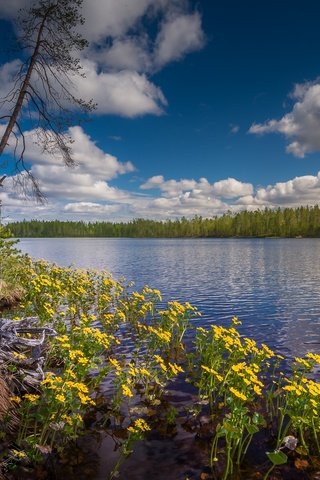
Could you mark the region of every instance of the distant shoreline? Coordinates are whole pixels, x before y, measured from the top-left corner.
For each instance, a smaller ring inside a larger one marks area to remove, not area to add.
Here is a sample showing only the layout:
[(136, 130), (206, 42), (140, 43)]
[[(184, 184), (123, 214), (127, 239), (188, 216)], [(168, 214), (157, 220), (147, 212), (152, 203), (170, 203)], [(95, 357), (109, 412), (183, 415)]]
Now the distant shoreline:
[(29, 236), (19, 237), (13, 237), (14, 240), (33, 239), (59, 239), (63, 238), (68, 239), (127, 239), (138, 239), (142, 240), (149, 239), (160, 240), (158, 239), (169, 240), (193, 240), (197, 239), (201, 240), (206, 239), (236, 239), (240, 240), (245, 239), (255, 239), (259, 240), (264, 239), (297, 239), (295, 240), (304, 239), (320, 239), (320, 236), (285, 236), (227, 236), (214, 237), (212, 236), (196, 236), (192, 237), (186, 236), (176, 237), (164, 237), (146, 236), (142, 237), (136, 236), (117, 236), (75, 236), (77, 235), (69, 236), (33, 236)]
[(235, 214), (229, 212), (219, 217), (205, 218), (198, 216), (189, 219), (182, 217), (178, 219), (154, 220), (140, 218), (125, 222), (97, 221), (93, 222), (52, 220), (48, 221), (40, 220), (34, 220), (9, 223), (8, 226), (13, 236), (20, 238), (64, 238), (68, 237), (77, 238), (186, 238), (320, 238), (320, 207), (316, 205), (311, 207), (288, 208), (273, 210), (269, 209), (252, 211), (242, 211)]

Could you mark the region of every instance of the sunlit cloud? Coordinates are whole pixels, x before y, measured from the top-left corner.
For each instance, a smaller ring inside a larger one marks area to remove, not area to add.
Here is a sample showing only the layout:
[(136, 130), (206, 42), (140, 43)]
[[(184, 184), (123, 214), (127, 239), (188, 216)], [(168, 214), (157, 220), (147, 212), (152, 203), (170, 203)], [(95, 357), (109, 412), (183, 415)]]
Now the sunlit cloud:
[(269, 133), (281, 133), (289, 142), (286, 148), (287, 152), (292, 154), (297, 157), (303, 158), (308, 153), (320, 151), (320, 84), (318, 79), (314, 82), (307, 82), (303, 84), (297, 84), (290, 96), (295, 102), (291, 111), (278, 120), (273, 119), (263, 123), (255, 123), (249, 128), (249, 133), (254, 134), (261, 135)]

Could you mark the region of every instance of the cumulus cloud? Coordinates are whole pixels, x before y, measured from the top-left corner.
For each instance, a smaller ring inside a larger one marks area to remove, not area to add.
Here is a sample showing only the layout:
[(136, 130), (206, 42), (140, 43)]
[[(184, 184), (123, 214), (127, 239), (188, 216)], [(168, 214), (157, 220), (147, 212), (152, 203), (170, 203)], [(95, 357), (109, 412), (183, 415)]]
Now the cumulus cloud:
[(157, 0), (137, 0), (133, 1), (121, 0), (85, 0), (83, 6), (83, 15), (86, 21), (82, 28), (84, 36), (91, 42), (99, 43), (107, 37), (113, 37), (124, 36), (130, 29), (134, 28), (137, 23), (146, 13), (153, 3), (158, 4)]
[[(70, 169), (64, 166), (62, 157), (58, 154), (51, 155), (44, 152), (37, 142), (37, 130), (33, 130), (24, 132), (26, 147), (24, 157), (31, 165), (31, 173), (43, 171), (43, 177), (47, 182), (51, 178), (46, 178), (45, 171), (50, 169), (54, 172), (62, 171), (67, 172), (71, 176), (81, 174), (85, 179), (87, 175), (97, 180), (111, 180), (119, 175), (134, 171), (134, 165), (130, 162), (122, 163), (114, 156), (104, 152), (84, 131), (82, 127), (79, 126), (69, 127), (68, 132), (72, 143), (72, 155), (75, 162), (76, 166)], [(15, 144), (9, 144), (9, 148), (13, 148)]]
[(181, 216), (192, 217), (196, 215), (211, 216), (218, 213), (222, 213), (228, 209), (228, 205), (216, 198), (211, 198), (201, 195), (197, 195), (187, 192), (182, 195), (175, 197), (168, 198), (164, 197), (160, 197), (147, 201), (146, 200), (140, 209), (144, 216), (154, 218), (164, 218), (162, 219), (181, 217)]
[(201, 25), (201, 18), (198, 12), (195, 13), (175, 16), (163, 22), (161, 29), (156, 39), (155, 58), (155, 64), (160, 67), (172, 61), (181, 59), (185, 54), (202, 48), (205, 42), (205, 37)]
[(278, 133), (283, 134), (289, 141), (286, 151), (297, 157), (304, 158), (306, 154), (320, 150), (320, 83), (319, 80), (313, 83), (308, 82), (304, 84), (300, 84), (296, 85), (291, 95), (295, 102), (292, 111), (283, 116), (280, 120), (273, 119), (261, 124), (257, 123), (253, 124), (249, 129), (249, 133), (255, 134)]
[[(106, 38), (111, 39), (110, 43), (99, 49), (98, 53), (91, 49), (91, 53), (99, 59), (101, 63), (110, 68), (116, 68), (133, 69), (139, 71), (150, 71), (161, 67), (169, 62), (181, 59), (188, 53), (202, 48), (205, 42), (205, 36), (202, 29), (201, 18), (198, 12), (190, 13), (189, 1), (183, 0), (136, 0), (132, 3), (125, 0), (87, 0), (84, 2), (83, 13), (86, 21), (83, 27), (83, 33), (93, 45), (104, 42)], [(158, 19), (158, 32), (154, 40), (141, 20), (146, 19)]]
[(320, 193), (320, 172), (315, 176), (309, 175), (297, 177), (286, 182), (278, 182), (274, 185), (267, 186), (266, 188), (258, 188), (256, 194), (256, 199), (261, 202), (274, 206), (296, 206), (309, 204), (310, 205), (319, 203)]
[(203, 195), (207, 197), (210, 196), (229, 199), (251, 194), (253, 191), (253, 186), (249, 183), (244, 183), (232, 178), (219, 181), (210, 184), (207, 179), (202, 178), (198, 181), (193, 179), (169, 180), (165, 180), (162, 175), (158, 175), (152, 177), (139, 187), (144, 190), (152, 189), (156, 188), (161, 190), (165, 196), (172, 197), (183, 194), (184, 192), (188, 192), (188, 195), (192, 198)]
[[(40, 189), (46, 196), (49, 202), (54, 202), (58, 201), (64, 204), (69, 201), (88, 202), (102, 201), (116, 203), (126, 202), (130, 198), (130, 194), (108, 184), (108, 182), (123, 174), (134, 172), (134, 166), (129, 162), (121, 162), (115, 157), (105, 152), (85, 133), (80, 126), (70, 128), (68, 132), (73, 143), (73, 157), (76, 163), (75, 167), (69, 168), (64, 165), (62, 159), (58, 154), (53, 156), (43, 152), (36, 142), (36, 131), (25, 132), (26, 148), (25, 159), (31, 166), (30, 171), (38, 181)], [(19, 194), (11, 193), (10, 198), (18, 200), (22, 200)], [(5, 185), (7, 195), (11, 190), (6, 180)]]
[(117, 212), (120, 210), (121, 206), (117, 205), (103, 205), (98, 203), (88, 202), (75, 202), (73, 203), (69, 203), (64, 206), (64, 211), (69, 212), (80, 214), (86, 214), (90, 213), (95, 214), (109, 214)]
[(131, 70), (124, 70), (117, 72), (107, 72), (99, 71), (99, 67), (97, 63), (85, 59), (83, 62), (85, 77), (77, 77), (74, 82), (77, 91), (80, 92), (83, 98), (93, 98), (97, 105), (97, 113), (104, 114), (115, 114), (132, 118), (140, 115), (151, 114), (159, 115), (163, 112), (163, 108), (167, 103), (161, 89), (148, 80), (147, 76)]
[(76, 150), (89, 152), (93, 159), (92, 168), (85, 164), (85, 155), (77, 157), (80, 163), (74, 170), (67, 169), (56, 161), (35, 159), (32, 168), (39, 178), (42, 187), (48, 198), (48, 205), (37, 206), (12, 189), (9, 178), (0, 194), (3, 201), (5, 216), (12, 220), (27, 218), (65, 218), (72, 219), (124, 221), (139, 217), (160, 219), (175, 218), (183, 216), (190, 217), (197, 215), (208, 217), (222, 214), (230, 210), (234, 212), (245, 209), (252, 210), (259, 208), (295, 207), (301, 205), (317, 205), (320, 197), (320, 174), (302, 176), (263, 187), (255, 187), (249, 183), (241, 182), (232, 178), (224, 179), (211, 183), (204, 177), (197, 181), (193, 179), (167, 180), (161, 175), (152, 177), (139, 187), (148, 194), (141, 195), (138, 191), (130, 191), (114, 187), (105, 180), (106, 173), (110, 178), (121, 173), (130, 172), (131, 169), (115, 159), (116, 163), (109, 172), (97, 169), (103, 158), (110, 158), (90, 141), (89, 137), (79, 130), (79, 138), (75, 140)]
[(140, 72), (150, 71), (152, 68), (152, 58), (151, 53), (149, 50), (149, 38), (145, 35), (138, 36), (129, 36), (122, 38), (115, 38), (110, 48), (103, 49), (92, 53), (92, 57), (96, 60), (98, 64), (106, 66), (110, 70), (122, 70), (122, 69)]

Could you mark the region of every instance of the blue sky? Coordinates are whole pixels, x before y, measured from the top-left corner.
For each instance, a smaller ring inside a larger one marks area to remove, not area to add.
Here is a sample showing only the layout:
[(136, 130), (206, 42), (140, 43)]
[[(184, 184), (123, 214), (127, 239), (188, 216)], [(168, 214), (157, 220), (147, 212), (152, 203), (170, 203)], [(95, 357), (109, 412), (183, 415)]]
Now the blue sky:
[[(92, 97), (99, 106), (87, 124), (72, 126), (70, 133), (74, 141), (74, 156), (79, 166), (68, 172), (57, 155), (54, 159), (43, 155), (32, 140), (34, 126), (27, 119), (22, 122), (28, 137), (26, 159), (48, 200), (46, 205), (40, 206), (24, 198), (22, 193), (11, 188), (12, 145), (7, 148), (6, 165), (0, 171), (11, 175), (2, 191), (3, 214), (7, 220), (30, 218), (49, 218), (95, 220), (125, 220), (138, 217), (161, 218), (199, 215), (208, 216), (220, 214), (224, 211), (318, 203), (320, 191), (319, 157), (320, 145), (320, 70), (319, 57), (320, 31), (318, 27), (320, 4), (313, 0), (284, 2), (247, 0), (201, 1), (173, 0), (133, 0), (130, 5), (124, 0), (84, 0), (83, 12), (86, 22), (82, 33), (91, 42), (81, 59), (87, 79), (76, 83), (77, 93), (88, 99)], [(19, 52), (10, 52), (10, 37), (14, 38), (14, 21), (18, 8), (25, 5), (26, 0), (14, 0), (10, 3), (0, 0), (0, 45), (0, 91), (2, 97), (12, 83), (18, 64)]]

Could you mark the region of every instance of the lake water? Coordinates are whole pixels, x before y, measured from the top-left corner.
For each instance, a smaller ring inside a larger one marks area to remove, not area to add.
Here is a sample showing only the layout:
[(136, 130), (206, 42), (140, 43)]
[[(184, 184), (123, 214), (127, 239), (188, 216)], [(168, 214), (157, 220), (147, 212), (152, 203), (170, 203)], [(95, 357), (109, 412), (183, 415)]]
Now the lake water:
[(42, 239), (21, 239), (20, 249), (36, 258), (43, 258), (61, 265), (88, 268), (106, 269), (116, 278), (124, 277), (129, 281), (134, 281), (137, 289), (146, 284), (161, 290), (165, 299), (188, 301), (197, 307), (202, 313), (202, 317), (196, 320), (198, 325), (207, 326), (213, 322), (226, 325), (235, 314), (243, 321), (241, 332), (269, 345), (278, 352), (290, 356), (301, 355), (308, 351), (320, 352), (320, 239), (126, 239), (94, 238), (76, 239), (72, 238)]

